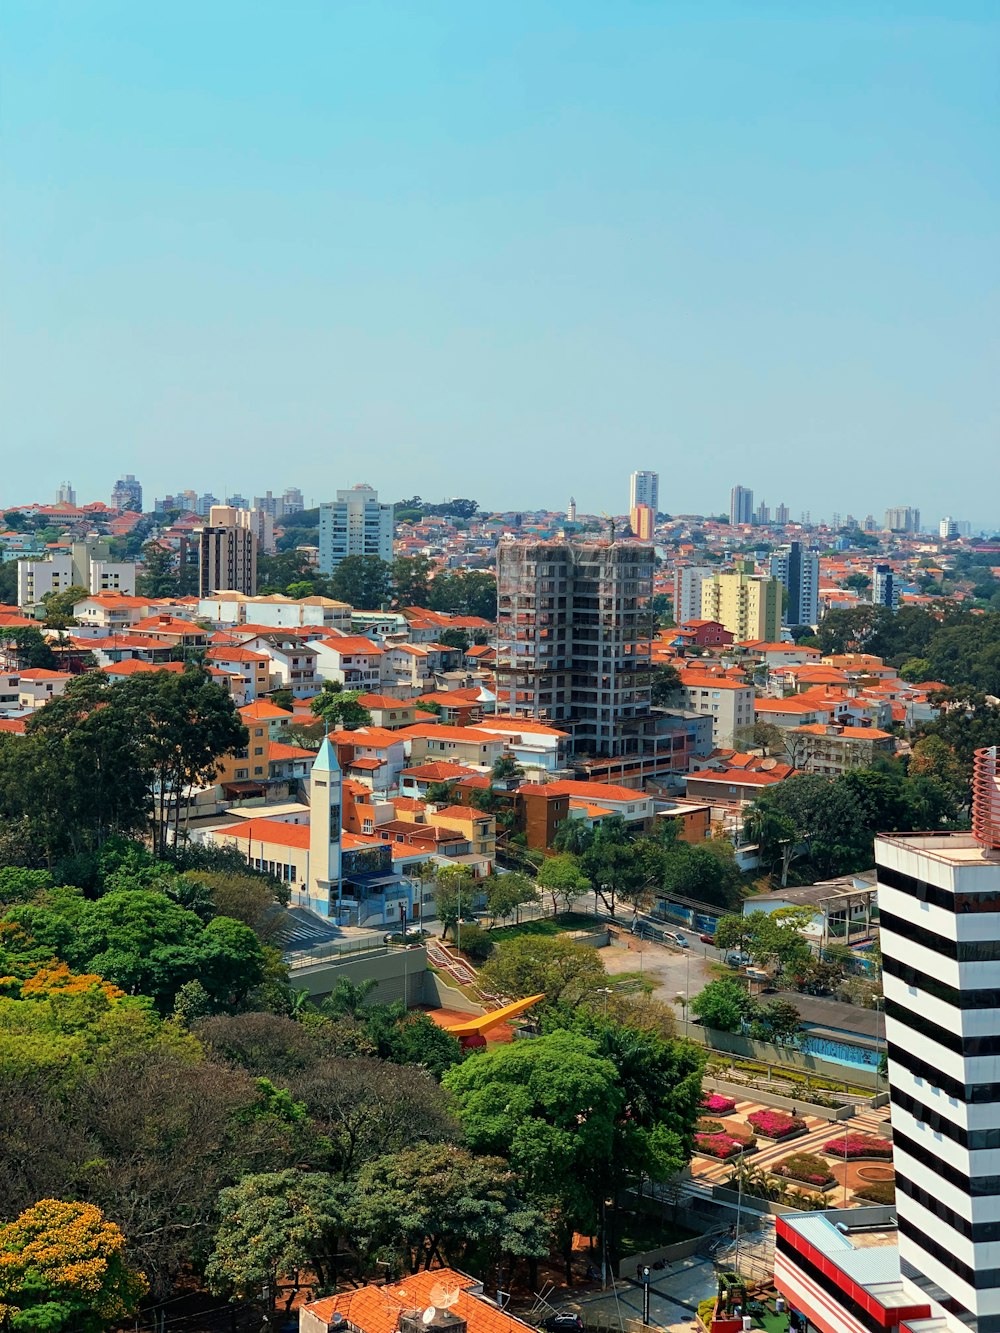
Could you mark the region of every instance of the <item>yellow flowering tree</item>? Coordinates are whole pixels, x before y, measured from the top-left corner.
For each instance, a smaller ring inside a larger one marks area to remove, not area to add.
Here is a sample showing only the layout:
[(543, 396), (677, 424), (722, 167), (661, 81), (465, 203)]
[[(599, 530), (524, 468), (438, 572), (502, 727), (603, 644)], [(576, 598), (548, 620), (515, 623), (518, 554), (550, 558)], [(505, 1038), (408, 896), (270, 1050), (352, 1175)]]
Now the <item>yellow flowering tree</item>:
[(125, 1239), (118, 1226), (106, 1219), (100, 1209), (90, 1204), (44, 1199), (22, 1213), (16, 1220), (0, 1226), (0, 1328), (26, 1333), (60, 1333), (64, 1330), (97, 1333), (128, 1318), (136, 1311), (148, 1287), (144, 1276), (125, 1262)]

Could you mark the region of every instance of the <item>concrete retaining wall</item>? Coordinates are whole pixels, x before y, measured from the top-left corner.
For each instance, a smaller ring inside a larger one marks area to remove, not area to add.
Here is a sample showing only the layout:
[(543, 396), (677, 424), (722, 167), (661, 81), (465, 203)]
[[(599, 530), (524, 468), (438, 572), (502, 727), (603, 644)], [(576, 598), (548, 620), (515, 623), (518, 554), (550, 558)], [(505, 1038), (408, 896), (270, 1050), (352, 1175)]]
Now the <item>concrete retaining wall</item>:
[(635, 1280), (638, 1267), (644, 1265), (652, 1266), (655, 1262), (660, 1261), (670, 1264), (694, 1255), (705, 1242), (706, 1236), (702, 1234), (683, 1241), (647, 1252), (631, 1255), (621, 1260), (618, 1267), (618, 1278)]
[(386, 950), (351, 956), (342, 961), (330, 960), (306, 967), (296, 968), (293, 981), (297, 989), (305, 989), (314, 1000), (321, 1000), (331, 993), (341, 978), (347, 978), (356, 983), (371, 977), (376, 983), (366, 1003), (389, 1003), (403, 999), (409, 1008), (425, 1003), (425, 977), (427, 973), (427, 955), (424, 946)]
[(446, 983), (441, 977), (429, 968), (424, 972), (423, 995), (423, 1003), (433, 1007), (449, 1009), (475, 1016), (481, 1015), (487, 1011), (484, 1006), (468, 998), (461, 990)]
[(780, 1046), (735, 1034), (705, 1028), (693, 1023), (688, 1025), (688, 1038), (705, 1046), (711, 1051), (743, 1057), (764, 1064), (780, 1065), (810, 1073), (834, 1083), (846, 1083), (875, 1091), (878, 1082), (877, 1071), (873, 1068), (846, 1066), (827, 1061), (790, 1046)]
[(793, 1110), (832, 1122), (846, 1120), (855, 1114), (855, 1106), (847, 1106), (832, 1108), (816, 1105), (803, 1098), (795, 1099), (778, 1094), (707, 1076), (703, 1079), (703, 1089), (714, 1091), (743, 1100), (758, 1102), (763, 1105), (791, 1111)]

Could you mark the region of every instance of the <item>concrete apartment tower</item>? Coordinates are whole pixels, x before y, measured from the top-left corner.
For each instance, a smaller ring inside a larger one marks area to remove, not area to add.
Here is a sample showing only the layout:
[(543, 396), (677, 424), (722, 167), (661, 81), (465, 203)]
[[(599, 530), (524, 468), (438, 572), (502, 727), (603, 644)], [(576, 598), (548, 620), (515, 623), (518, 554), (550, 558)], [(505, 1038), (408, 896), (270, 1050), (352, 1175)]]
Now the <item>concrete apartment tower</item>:
[(895, 1169), (899, 1253), (902, 1275), (949, 1312), (949, 1323), (932, 1327), (964, 1327), (980, 1333), (1000, 1333), (1000, 746), (979, 750), (975, 757), (972, 831), (883, 835), (875, 840)]
[(199, 596), (205, 598), (219, 591), (235, 591), (250, 596), (255, 595), (257, 579), (257, 538), (250, 525), (250, 511), (215, 505), (209, 509), (207, 525), (197, 530), (199, 545)]
[(622, 755), (639, 748), (638, 734), (650, 711), (650, 641), (644, 632), (643, 613), (651, 595), (655, 557), (652, 547), (630, 542), (565, 543), (560, 542), (502, 542), (498, 551), (498, 657), (496, 668), (499, 709), (555, 724), (572, 721), (575, 751), (600, 756)]
[(730, 522), (733, 526), (749, 524), (753, 522), (753, 490), (738, 484), (732, 488), (730, 500)]
[(349, 555), (374, 556), (388, 562), (392, 561), (393, 505), (380, 503), (377, 491), (363, 483), (352, 488), (338, 491), (336, 500), (319, 506), (319, 570), (328, 575)]
[(328, 737), (323, 740), (312, 767), (310, 781), (310, 829), (308, 879), (304, 896), (298, 903), (325, 917), (335, 915), (340, 896), (341, 881), (342, 775), (334, 746)]
[(787, 626), (806, 625), (815, 626), (819, 620), (819, 582), (820, 568), (818, 552), (805, 549), (799, 541), (793, 541), (775, 550), (770, 559), (770, 575), (781, 582), (787, 592), (782, 619), (782, 623)]
[(737, 642), (756, 640), (775, 642), (780, 638), (782, 611), (782, 585), (777, 579), (753, 574), (753, 562), (739, 562), (735, 571), (717, 572), (701, 583), (701, 619), (716, 621), (733, 634)]
[(637, 470), (632, 473), (630, 479), (630, 495), (629, 506), (630, 512), (635, 510), (639, 505), (647, 505), (652, 509), (654, 518), (659, 509), (659, 497), (658, 493), (659, 481), (658, 473), (647, 470)]

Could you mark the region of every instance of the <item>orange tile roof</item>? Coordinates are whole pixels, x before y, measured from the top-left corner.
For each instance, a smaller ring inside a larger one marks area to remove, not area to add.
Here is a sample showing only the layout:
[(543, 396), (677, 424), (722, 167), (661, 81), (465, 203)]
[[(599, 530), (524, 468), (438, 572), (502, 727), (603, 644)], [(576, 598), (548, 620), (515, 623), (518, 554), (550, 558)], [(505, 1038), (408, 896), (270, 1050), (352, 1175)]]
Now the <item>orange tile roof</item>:
[(267, 720), (279, 718), (285, 718), (290, 720), (290, 714), (266, 700), (258, 700), (250, 704), (243, 706), (239, 711), (241, 716), (246, 720)]
[(315, 759), (315, 751), (276, 741), (272, 741), (268, 748), (268, 758), (273, 761), (278, 760)]
[(458, 1289), (457, 1302), (451, 1307), (455, 1316), (465, 1322), (469, 1333), (524, 1333), (529, 1325), (472, 1294), (472, 1289), (479, 1285), (474, 1279), (453, 1269), (434, 1269), (406, 1276), (400, 1283), (383, 1286), (368, 1286), (322, 1298), (304, 1307), (327, 1325), (337, 1313), (361, 1333), (395, 1333), (401, 1313), (408, 1309), (424, 1310), (431, 1304), (431, 1293), (437, 1288)]
[(385, 652), (384, 648), (363, 637), (357, 636), (344, 636), (342, 637), (328, 637), (314, 641), (343, 655), (379, 655)]
[(619, 803), (626, 801), (633, 802), (651, 799), (644, 792), (614, 784), (568, 780), (547, 784), (551, 793), (586, 799)]
[(274, 845), (305, 849), (309, 847), (310, 831), (309, 825), (283, 823), (277, 819), (257, 818), (246, 821), (239, 825), (228, 826), (214, 831), (214, 836), (232, 837), (237, 839)]
[(181, 673), (185, 670), (183, 662), (150, 662), (139, 659), (129, 659), (99, 668), (109, 675), (130, 675), (148, 672), (165, 671), (176, 673)]
[(424, 764), (402, 770), (401, 776), (406, 776), (429, 781), (441, 781), (475, 776), (468, 767), (444, 761), (432, 761)]
[(498, 735), (481, 731), (473, 727), (465, 727), (442, 725), (417, 724), (402, 729), (392, 734), (396, 737), (419, 739), (444, 739), (482, 744), (495, 744), (501, 740)]

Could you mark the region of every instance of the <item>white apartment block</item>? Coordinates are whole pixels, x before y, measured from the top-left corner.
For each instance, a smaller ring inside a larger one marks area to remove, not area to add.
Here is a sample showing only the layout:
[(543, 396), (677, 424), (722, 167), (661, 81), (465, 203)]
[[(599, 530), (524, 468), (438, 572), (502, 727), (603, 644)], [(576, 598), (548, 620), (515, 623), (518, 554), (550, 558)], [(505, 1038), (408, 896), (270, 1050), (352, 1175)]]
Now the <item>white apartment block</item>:
[(41, 560), (22, 560), (18, 562), (18, 605), (27, 609), (39, 606), (47, 594), (65, 592), (73, 586), (85, 587), (91, 594), (116, 593), (132, 596), (135, 591), (135, 564), (90, 557), (85, 547), (74, 546), (69, 552), (58, 553)]
[(282, 629), (316, 628), (350, 632), (352, 611), (349, 605), (332, 599), (316, 596), (295, 600), (279, 594), (264, 596), (250, 596), (229, 591), (199, 598), (198, 617), (219, 625), (233, 626), (244, 625), (258, 625)]
[(977, 752), (972, 832), (884, 835), (875, 841), (893, 1135), (899, 1250), (902, 1273), (931, 1295), (957, 1304), (960, 1323), (981, 1333), (1000, 1332), (1000, 790), (997, 746)]
[(683, 708), (712, 718), (712, 740), (714, 748), (732, 748), (741, 730), (752, 725), (755, 719), (755, 693), (753, 688), (722, 677), (692, 670), (681, 670), (680, 675), (682, 684)]
[(675, 569), (674, 580), (674, 621), (679, 626), (696, 619), (700, 619), (702, 614), (702, 585), (717, 572), (717, 566), (691, 566)]
[(374, 556), (388, 562), (392, 560), (393, 505), (379, 503), (378, 493), (365, 483), (338, 492), (336, 501), (320, 505), (319, 521), (319, 570), (328, 575), (349, 555)]
[(640, 505), (648, 505), (653, 511), (655, 516), (659, 508), (659, 497), (658, 493), (659, 477), (655, 471), (637, 470), (632, 473), (630, 479), (630, 497), (629, 508), (631, 512)]

